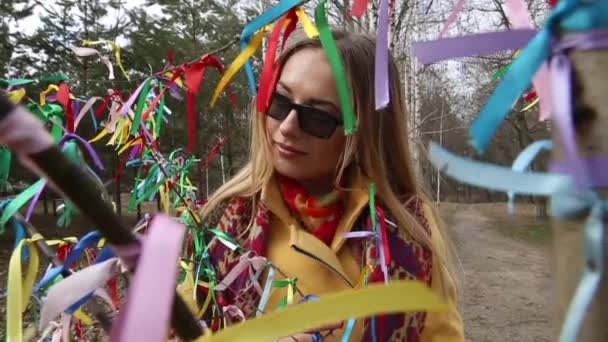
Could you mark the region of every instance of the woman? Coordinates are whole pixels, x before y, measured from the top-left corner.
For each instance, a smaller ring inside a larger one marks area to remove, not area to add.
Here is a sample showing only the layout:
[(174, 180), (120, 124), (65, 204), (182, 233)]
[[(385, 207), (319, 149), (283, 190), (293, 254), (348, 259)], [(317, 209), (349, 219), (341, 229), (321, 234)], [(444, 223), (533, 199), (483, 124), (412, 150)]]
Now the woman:
[[(368, 239), (346, 239), (343, 233), (371, 229), (368, 190), (371, 183), (375, 184), (378, 227), (386, 231), (389, 279), (415, 279), (425, 282), (448, 302), (450, 309), (447, 313), (412, 313), (380, 316), (356, 321), (350, 341), (371, 340), (373, 334), (378, 341), (415, 341), (419, 340), (458, 341), (463, 340), (462, 323), (455, 305), (455, 289), (448, 268), (447, 252), (433, 212), (416, 180), (409, 151), (407, 121), (397, 67), (391, 57), (389, 69), (391, 102), (387, 108), (376, 112), (374, 108), (374, 39), (365, 35), (340, 31), (332, 31), (342, 59), (351, 91), (358, 129), (353, 135), (345, 137), (335, 81), (319, 39), (309, 39), (299, 32), (293, 34), (278, 61), (280, 73), (266, 113), (253, 113), (251, 120), (251, 148), (249, 161), (239, 173), (211, 196), (201, 213), (205, 226), (219, 228), (244, 248), (235, 252), (216, 240), (211, 246), (209, 256), (218, 280), (223, 278), (239, 260), (243, 250), (249, 250), (268, 259), (273, 266), (274, 280), (291, 279), (296, 302), (308, 295), (321, 296), (355, 287), (367, 268), (368, 282), (383, 282), (384, 278), (375, 244)], [(217, 293), (218, 303), (247, 318), (284, 307), (289, 286), (275, 288), (264, 305), (260, 306), (259, 288), (251, 285), (249, 272), (245, 272), (227, 288)], [(326, 334), (328, 329), (287, 337), (286, 341), (313, 341)], [(341, 321), (325, 341), (340, 340), (345, 326)], [(263, 283), (269, 276), (267, 269), (260, 278)]]

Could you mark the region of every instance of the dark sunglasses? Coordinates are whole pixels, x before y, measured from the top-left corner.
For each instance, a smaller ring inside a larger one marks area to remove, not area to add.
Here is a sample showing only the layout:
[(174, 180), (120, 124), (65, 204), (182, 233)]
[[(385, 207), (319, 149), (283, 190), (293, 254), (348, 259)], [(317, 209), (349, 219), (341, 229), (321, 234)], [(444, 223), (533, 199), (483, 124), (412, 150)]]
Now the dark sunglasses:
[(313, 107), (294, 103), (287, 97), (277, 92), (274, 92), (267, 110), (265, 114), (277, 120), (284, 120), (294, 108), (297, 114), (299, 126), (306, 133), (313, 136), (324, 139), (329, 139), (333, 134), (338, 126), (342, 126), (342, 121), (331, 114), (327, 112)]

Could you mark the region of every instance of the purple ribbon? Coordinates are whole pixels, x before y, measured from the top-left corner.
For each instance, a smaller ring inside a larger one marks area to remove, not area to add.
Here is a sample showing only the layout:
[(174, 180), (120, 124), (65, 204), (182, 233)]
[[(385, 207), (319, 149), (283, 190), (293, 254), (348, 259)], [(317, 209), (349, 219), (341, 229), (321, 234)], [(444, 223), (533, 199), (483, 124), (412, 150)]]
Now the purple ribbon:
[(590, 164), (581, 160), (576, 142), (573, 122), (571, 77), (572, 67), (567, 54), (570, 50), (588, 50), (608, 48), (608, 30), (604, 29), (570, 35), (553, 44), (553, 56), (550, 63), (550, 68), (552, 80), (553, 116), (564, 154), (564, 162), (558, 168), (572, 176), (578, 190), (591, 186), (589, 178), (591, 171), (588, 166), (596, 167), (604, 164), (600, 163)]
[[(594, 158), (578, 160), (585, 165), (585, 169), (588, 170), (588, 175), (589, 185), (592, 187), (607, 187), (608, 185), (608, 168), (608, 158), (604, 157), (594, 157)], [(572, 165), (566, 161), (552, 161), (549, 168), (552, 173), (573, 174)]]
[(133, 92), (129, 98), (126, 103), (124, 103), (119, 113), (120, 116), (125, 116), (133, 105), (143, 87), (146, 83), (148, 79), (146, 79), (139, 85), (137, 89)]
[(426, 64), (434, 63), (443, 60), (476, 55), (489, 55), (500, 51), (509, 50), (514, 50), (525, 46), (532, 37), (536, 34), (537, 30), (525, 29), (476, 34), (461, 37), (445, 38), (427, 42), (415, 42), (413, 45), (413, 51), (421, 63)]
[[(58, 143), (59, 147), (62, 147), (67, 141), (71, 139), (75, 139), (81, 143), (85, 148), (93, 160), (95, 164), (100, 170), (104, 170), (103, 165), (99, 157), (90, 144), (85, 140), (79, 136), (75, 134), (71, 133), (66, 133)], [(25, 220), (29, 222), (30, 219), (36, 204), (46, 187), (46, 182), (39, 190), (31, 200), (25, 215)]]
[(26, 222), (29, 222), (32, 214), (37, 202), (42, 194), (46, 187), (46, 182), (45, 182), (36, 193), (30, 202), (30, 203), (26, 212), (25, 219)]
[(100, 170), (104, 170), (104, 167), (99, 157), (95, 151), (89, 143), (78, 135), (72, 133), (68, 133), (63, 136), (58, 145), (61, 147), (65, 142), (71, 139), (74, 139), (81, 143), (82, 147), (83, 145), (87, 151), (89, 155), (92, 159), (94, 163)]
[(388, 53), (388, 31), (389, 15), (388, 0), (381, 0), (379, 8), (379, 25), (377, 33), (375, 61), (375, 102), (376, 110), (380, 110), (386, 107), (389, 102), (389, 83), (388, 66), (389, 62)]
[(129, 156), (129, 160), (134, 159), (136, 157), (140, 150), (140, 146), (141, 148), (142, 144), (136, 144), (138, 145), (134, 145), (130, 152)]
[(369, 231), (357, 231), (353, 232), (348, 232), (342, 233), (342, 237), (345, 239), (354, 238), (367, 238), (375, 235), (373, 232)]

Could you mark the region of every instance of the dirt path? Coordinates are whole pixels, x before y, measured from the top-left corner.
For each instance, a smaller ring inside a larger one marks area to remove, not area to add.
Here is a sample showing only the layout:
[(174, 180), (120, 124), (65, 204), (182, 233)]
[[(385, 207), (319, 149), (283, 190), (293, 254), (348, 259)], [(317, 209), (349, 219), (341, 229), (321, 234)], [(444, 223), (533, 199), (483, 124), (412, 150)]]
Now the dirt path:
[(463, 205), (446, 219), (453, 240), (463, 268), (461, 285), (460, 308), (465, 326), (466, 341), (549, 341), (552, 333), (550, 318), (550, 306), (551, 286), (548, 253), (546, 248), (532, 245), (506, 237), (492, 228), (493, 221), (474, 207)]

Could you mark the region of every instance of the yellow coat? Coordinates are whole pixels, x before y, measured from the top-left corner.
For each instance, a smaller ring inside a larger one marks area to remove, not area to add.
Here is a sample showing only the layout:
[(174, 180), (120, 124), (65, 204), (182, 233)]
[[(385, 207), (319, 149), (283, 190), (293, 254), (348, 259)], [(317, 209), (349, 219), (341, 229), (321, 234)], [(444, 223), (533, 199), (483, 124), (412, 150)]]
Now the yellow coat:
[[(297, 288), (304, 294), (313, 294), (322, 297), (327, 294), (348, 289), (354, 287), (360, 278), (361, 268), (357, 262), (350, 244), (345, 243), (342, 233), (351, 231), (368, 205), (367, 182), (357, 178), (346, 194), (345, 212), (339, 224), (332, 245), (328, 246), (300, 227), (298, 220), (292, 216), (283, 201), (276, 182), (272, 181), (261, 191), (260, 202), (269, 214), (265, 255), (276, 269), (275, 280), (296, 277)], [(456, 292), (454, 286), (444, 274), (443, 265), (435, 262), (437, 256), (431, 256), (431, 289), (439, 294), (447, 293), (448, 312), (439, 313), (426, 313), (426, 317), (422, 319), (423, 328), (420, 341), (463, 341), (463, 328), (461, 318), (456, 308)], [(424, 207), (424, 215), (427, 220), (433, 241), (438, 251), (444, 251), (445, 247), (428, 207)], [(265, 306), (265, 312), (274, 311), (286, 296), (288, 288), (274, 288)], [(362, 341), (364, 329), (364, 319), (356, 322), (349, 341)], [(231, 215), (223, 214), (219, 227), (229, 234), (234, 226), (234, 220), (226, 219)], [(391, 333), (390, 340), (405, 341), (407, 336), (404, 326)], [(343, 329), (337, 329), (325, 341), (341, 341)], [(301, 298), (298, 292), (293, 297), (293, 302), (297, 303)], [(261, 234), (254, 229), (249, 235)], [(411, 321), (420, 316), (407, 316)], [(218, 269), (229, 268), (222, 264)], [(249, 309), (242, 307), (246, 314)], [(196, 308), (196, 304), (191, 303), (192, 308)], [(266, 279), (265, 273), (260, 279)], [(231, 209), (232, 216), (235, 210)], [(187, 299), (192, 296), (183, 296)]]

